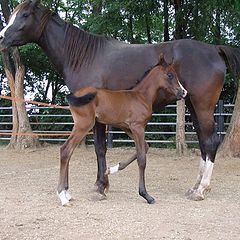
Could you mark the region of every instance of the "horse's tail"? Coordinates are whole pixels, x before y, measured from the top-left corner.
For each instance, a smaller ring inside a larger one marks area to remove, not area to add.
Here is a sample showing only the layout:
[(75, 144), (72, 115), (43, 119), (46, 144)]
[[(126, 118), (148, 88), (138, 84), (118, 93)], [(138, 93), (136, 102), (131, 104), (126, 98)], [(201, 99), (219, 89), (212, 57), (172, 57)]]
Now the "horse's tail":
[(66, 97), (69, 104), (69, 105), (76, 106), (80, 106), (85, 105), (89, 103), (95, 98), (97, 93), (95, 92), (92, 92), (88, 93), (86, 95), (80, 96), (79, 97), (75, 96), (72, 94), (67, 95)]
[(239, 81), (240, 73), (240, 49), (238, 48), (234, 48), (226, 46), (220, 45), (216, 46), (218, 47), (219, 53), (223, 58), (224, 59), (228, 69), (233, 75), (234, 79), (238, 82)]

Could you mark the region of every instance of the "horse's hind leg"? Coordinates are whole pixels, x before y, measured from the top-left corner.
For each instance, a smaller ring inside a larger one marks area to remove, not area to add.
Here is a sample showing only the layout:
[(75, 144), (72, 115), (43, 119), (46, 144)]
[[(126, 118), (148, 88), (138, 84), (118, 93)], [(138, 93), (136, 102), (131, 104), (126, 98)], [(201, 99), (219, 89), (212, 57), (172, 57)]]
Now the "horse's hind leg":
[(106, 150), (107, 152), (106, 143), (106, 134), (105, 132), (106, 126), (100, 123), (96, 122), (95, 124), (94, 131), (94, 140), (95, 150), (97, 157), (98, 170), (96, 183), (95, 183), (98, 189), (97, 189), (100, 194), (105, 195), (105, 192), (107, 192), (109, 187), (109, 182), (108, 177), (109, 176), (105, 175), (106, 169)]
[(196, 200), (204, 200), (204, 193), (210, 190), (210, 182), (212, 174), (216, 153), (219, 145), (219, 138), (217, 135), (215, 128), (215, 124), (213, 115), (215, 103), (210, 110), (208, 110), (194, 107), (197, 110), (194, 110), (193, 105), (188, 101), (188, 106), (191, 112), (192, 119), (199, 139), (200, 148), (201, 152), (202, 159), (200, 161), (199, 171), (196, 183), (193, 188), (189, 189), (186, 195), (189, 199)]

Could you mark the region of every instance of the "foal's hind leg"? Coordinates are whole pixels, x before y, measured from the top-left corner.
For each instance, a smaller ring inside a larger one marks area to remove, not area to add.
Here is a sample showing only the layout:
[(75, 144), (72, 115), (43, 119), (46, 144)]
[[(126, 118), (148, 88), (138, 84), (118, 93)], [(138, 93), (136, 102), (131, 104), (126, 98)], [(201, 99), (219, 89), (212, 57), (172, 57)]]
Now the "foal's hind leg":
[[(133, 154), (129, 159), (125, 160), (124, 160), (120, 162), (116, 165), (112, 167), (108, 167), (108, 168), (105, 174), (107, 175), (115, 173), (124, 169), (135, 160), (137, 159), (137, 153)], [(145, 148), (146, 154), (147, 154), (149, 147), (148, 143), (145, 140)], [(133, 140), (132, 134), (128, 133), (128, 134)]]

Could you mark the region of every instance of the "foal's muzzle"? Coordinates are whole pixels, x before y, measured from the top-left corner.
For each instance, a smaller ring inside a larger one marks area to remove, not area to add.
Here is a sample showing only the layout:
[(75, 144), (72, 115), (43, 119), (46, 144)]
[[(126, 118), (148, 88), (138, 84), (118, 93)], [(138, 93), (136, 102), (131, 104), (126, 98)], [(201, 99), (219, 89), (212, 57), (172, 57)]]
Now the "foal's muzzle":
[(187, 90), (183, 89), (180, 89), (177, 94), (177, 98), (178, 100), (183, 99), (187, 96)]

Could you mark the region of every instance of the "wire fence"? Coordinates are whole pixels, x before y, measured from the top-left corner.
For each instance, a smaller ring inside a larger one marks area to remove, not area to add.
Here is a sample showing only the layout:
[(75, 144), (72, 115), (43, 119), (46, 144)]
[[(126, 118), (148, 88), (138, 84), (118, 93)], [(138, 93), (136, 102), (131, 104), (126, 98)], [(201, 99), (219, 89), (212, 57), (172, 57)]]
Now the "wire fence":
[[(70, 133), (73, 126), (73, 121), (69, 110), (61, 109), (56, 109), (48, 107), (28, 106), (27, 107), (28, 114), (33, 133), (40, 134), (39, 139), (41, 141), (57, 143), (65, 141)], [(147, 142), (154, 147), (175, 147), (176, 139), (175, 141), (176, 129), (176, 105), (168, 105), (159, 113), (153, 113), (151, 119), (146, 128), (145, 134)], [(234, 106), (233, 104), (224, 104), (221, 99), (216, 107), (215, 118), (217, 131), (221, 141), (224, 137), (231, 118)], [(12, 131), (12, 107), (0, 107), (0, 141), (5, 142), (10, 140)], [(107, 132), (107, 141), (108, 147), (113, 147), (133, 144), (133, 140), (128, 137), (124, 132), (118, 129), (108, 126), (106, 130)], [(198, 140), (192, 122), (190, 114), (186, 108), (185, 123), (185, 133), (186, 143), (189, 148), (198, 146)], [(90, 145), (93, 141), (93, 135), (89, 134), (86, 139), (86, 143)]]

